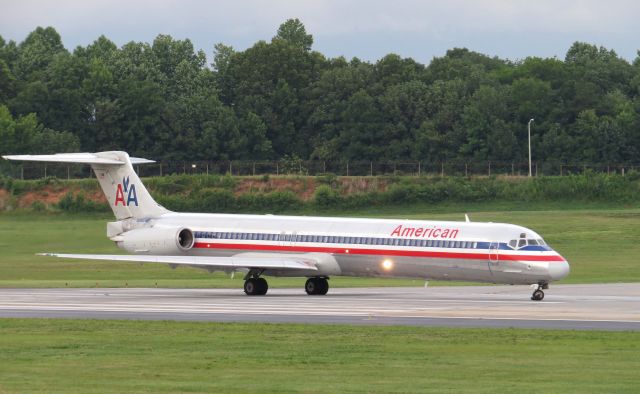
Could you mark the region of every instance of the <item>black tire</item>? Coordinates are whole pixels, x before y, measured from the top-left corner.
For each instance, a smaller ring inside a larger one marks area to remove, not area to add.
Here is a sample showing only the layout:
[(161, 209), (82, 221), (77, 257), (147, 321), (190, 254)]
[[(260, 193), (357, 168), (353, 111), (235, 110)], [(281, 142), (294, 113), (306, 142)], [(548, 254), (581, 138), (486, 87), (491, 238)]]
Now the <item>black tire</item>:
[(250, 278), (245, 281), (244, 286), (244, 291), (246, 295), (250, 295), (250, 296), (259, 294), (258, 293), (259, 285), (255, 279), (254, 278)]
[(305, 284), (305, 290), (308, 295), (316, 295), (318, 290), (318, 283), (317, 278), (308, 278)]
[(544, 293), (543, 291), (538, 289), (539, 290), (534, 291), (533, 295), (532, 295), (531, 299), (535, 301), (540, 301), (544, 299)]
[(315, 278), (310, 278), (306, 281), (305, 286), (305, 290), (308, 295), (326, 295), (329, 289), (328, 279), (324, 278), (320, 278), (314, 277)]
[(268, 285), (267, 281), (263, 278), (258, 278), (257, 277), (256, 282), (258, 286), (258, 293), (255, 295), (264, 295), (267, 293), (268, 289)]
[(316, 294), (317, 295), (326, 295), (329, 289), (329, 284), (327, 279), (325, 278), (318, 278), (318, 290)]

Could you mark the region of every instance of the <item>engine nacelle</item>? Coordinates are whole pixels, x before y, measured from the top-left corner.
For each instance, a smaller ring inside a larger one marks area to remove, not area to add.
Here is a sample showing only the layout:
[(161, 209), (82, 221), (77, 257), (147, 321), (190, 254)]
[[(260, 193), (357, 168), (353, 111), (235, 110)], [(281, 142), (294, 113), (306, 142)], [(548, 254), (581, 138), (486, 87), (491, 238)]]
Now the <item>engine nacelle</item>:
[(117, 246), (129, 252), (138, 254), (171, 255), (179, 255), (189, 250), (193, 247), (195, 239), (193, 233), (190, 229), (181, 227), (153, 227), (149, 228), (141, 228), (128, 231), (118, 236)]

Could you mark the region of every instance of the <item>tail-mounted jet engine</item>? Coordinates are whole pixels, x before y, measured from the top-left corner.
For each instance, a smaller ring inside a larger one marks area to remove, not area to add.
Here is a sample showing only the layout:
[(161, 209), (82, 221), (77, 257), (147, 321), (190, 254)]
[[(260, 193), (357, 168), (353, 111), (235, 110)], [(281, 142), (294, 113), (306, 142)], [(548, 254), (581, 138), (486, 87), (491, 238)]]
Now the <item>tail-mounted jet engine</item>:
[(181, 227), (152, 227), (150, 228), (141, 228), (128, 231), (116, 237), (117, 246), (132, 253), (141, 254), (174, 255), (180, 255), (189, 250), (193, 247), (195, 239), (193, 233), (190, 229)]

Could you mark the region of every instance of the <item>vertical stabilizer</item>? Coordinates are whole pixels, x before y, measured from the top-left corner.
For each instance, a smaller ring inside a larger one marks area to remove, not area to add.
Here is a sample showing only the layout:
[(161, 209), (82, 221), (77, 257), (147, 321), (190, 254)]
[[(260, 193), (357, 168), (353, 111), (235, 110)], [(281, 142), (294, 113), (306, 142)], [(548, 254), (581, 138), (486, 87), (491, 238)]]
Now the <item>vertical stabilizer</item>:
[[(137, 218), (156, 217), (169, 211), (156, 203), (147, 190), (134, 170), (130, 158), (126, 152), (100, 152), (95, 155), (101, 158), (113, 159), (124, 163), (120, 165), (102, 164), (90, 164), (93, 169), (110, 206), (118, 220), (129, 218)], [(135, 159), (140, 161), (145, 159)]]
[(116, 151), (111, 152), (58, 154), (50, 155), (11, 155), (2, 157), (9, 160), (55, 162), (64, 163), (89, 164), (94, 171), (107, 200), (117, 219), (157, 217), (169, 211), (155, 202), (133, 169), (132, 163), (140, 164), (154, 162), (150, 160), (135, 158), (130, 158), (126, 152)]

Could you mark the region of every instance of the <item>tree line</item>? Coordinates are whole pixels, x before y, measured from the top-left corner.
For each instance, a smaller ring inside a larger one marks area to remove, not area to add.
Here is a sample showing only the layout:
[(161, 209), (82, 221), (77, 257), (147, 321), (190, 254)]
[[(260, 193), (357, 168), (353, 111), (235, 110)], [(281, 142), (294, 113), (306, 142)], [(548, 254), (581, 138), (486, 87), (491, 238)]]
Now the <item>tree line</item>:
[(221, 43), (215, 45), (210, 65), (204, 52), (195, 50), (190, 40), (177, 40), (168, 35), (158, 35), (152, 43), (131, 42), (119, 47), (103, 35), (90, 44), (67, 51), (54, 27), (36, 28), (21, 43), (0, 39), (0, 153), (43, 153), (69, 151), (125, 150), (138, 156), (164, 160), (269, 160), (287, 158), (330, 160), (406, 160), (441, 161), (466, 160), (527, 161), (527, 123), (532, 117), (532, 150), (536, 160), (561, 163), (637, 163), (640, 146), (640, 56), (630, 63), (611, 50), (582, 42), (573, 43), (564, 59), (531, 57), (517, 61), (492, 57), (462, 48), (450, 49), (443, 57), (436, 57), (427, 65), (392, 53), (373, 63), (354, 58), (329, 58), (313, 49), (313, 38), (298, 19), (284, 21), (270, 41), (259, 41), (243, 52)]

